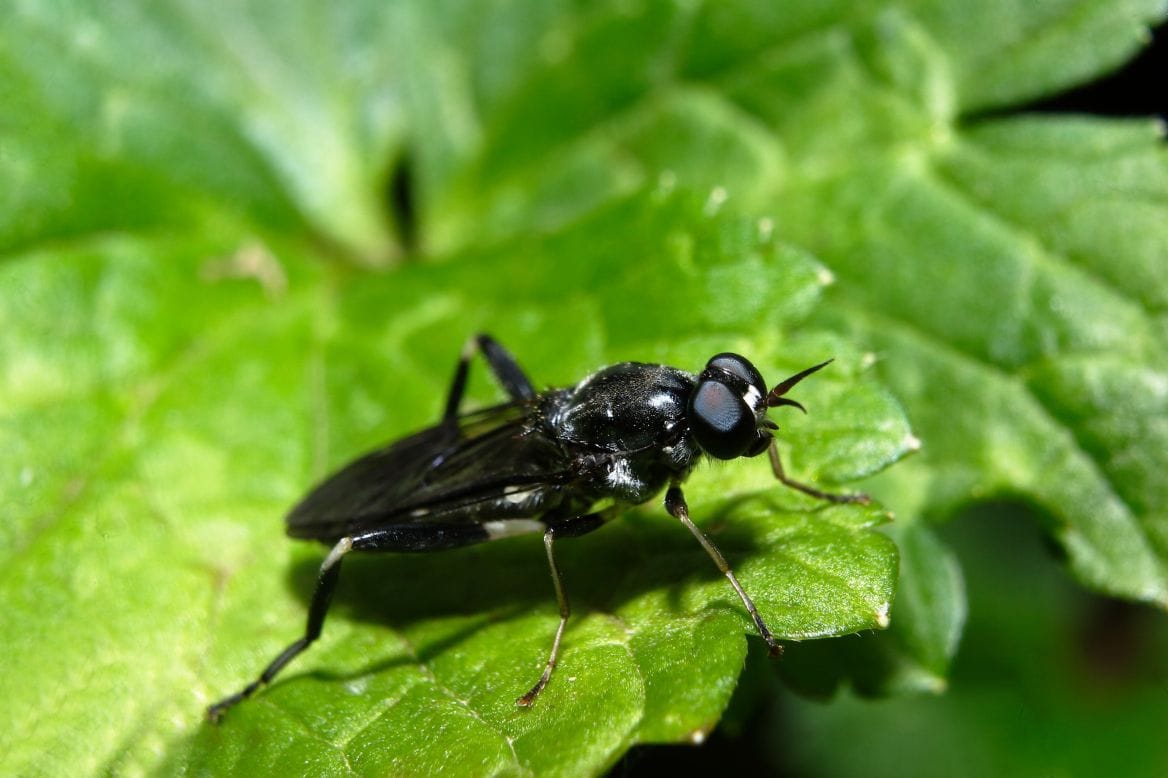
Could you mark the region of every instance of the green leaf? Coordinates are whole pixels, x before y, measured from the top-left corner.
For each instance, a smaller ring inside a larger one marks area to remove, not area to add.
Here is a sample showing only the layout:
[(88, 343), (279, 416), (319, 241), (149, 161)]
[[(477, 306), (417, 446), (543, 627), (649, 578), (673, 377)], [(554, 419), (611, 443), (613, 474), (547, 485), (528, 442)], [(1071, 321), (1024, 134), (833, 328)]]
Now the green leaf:
[[(813, 772), (829, 764), (837, 775), (871, 777), (944, 774), (955, 776), (1065, 774), (1103, 774), (1118, 767), (1132, 776), (1158, 776), (1168, 767), (1158, 728), (1168, 709), (1159, 683), (1168, 653), (1168, 623), (1159, 611), (1091, 594), (1070, 584), (1022, 510), (980, 509), (942, 530), (943, 539), (957, 548), (969, 582), (970, 617), (962, 651), (956, 661), (946, 696), (871, 700), (843, 694), (828, 706), (785, 696), (779, 700), (781, 726), (767, 731), (766, 753), (774, 771)], [(855, 747), (840, 750), (843, 739)]]
[[(557, 678), (535, 711), (516, 712), (510, 702), (538, 671), (557, 619), (538, 542), (518, 541), (431, 558), (376, 560), (350, 566), (324, 639), (277, 684), (218, 729), (200, 727), (199, 708), (251, 676), (297, 632), (321, 552), (286, 542), (278, 518), (312, 481), (357, 453), (436, 419), (454, 357), (469, 332), (488, 328), (511, 346), (541, 384), (565, 384), (610, 361), (641, 358), (697, 368), (715, 350), (747, 352), (773, 380), (834, 354), (837, 363), (800, 394), (812, 416), (783, 416), (783, 456), (795, 476), (830, 483), (873, 475), (921, 443), (921, 454), (870, 483), (899, 520), (901, 594), (889, 634), (854, 639), (871, 674), (850, 677), (861, 690), (937, 687), (944, 681), (964, 612), (956, 567), (921, 519), (943, 520), (971, 501), (1005, 497), (1033, 503), (1079, 579), (1103, 592), (1168, 605), (1164, 334), (1167, 162), (1151, 122), (1007, 116), (1012, 106), (1100, 73), (1132, 53), (1161, 0), (948, 3), (550, 2), (147, 3), (15, 3), (0, 37), (0, 248), (0, 435), (11, 466), (0, 470), (0, 492), (14, 508), (0, 531), (0, 623), (11, 644), (0, 687), (7, 701), (5, 773), (236, 770), (597, 773), (635, 742), (700, 740), (719, 719), (741, 666), (750, 621), (694, 543), (650, 505), (565, 551), (563, 564), (576, 607)], [(764, 462), (701, 471), (687, 488), (695, 515), (725, 551), (777, 633), (793, 638), (850, 633), (886, 624), (898, 559), (874, 509), (827, 508), (776, 488)], [(896, 390), (917, 438), (878, 377)], [(495, 397), (478, 374), (473, 399)]]
[[(1128, 230), (1150, 225), (1138, 205), (1144, 189), (1168, 191), (1168, 166), (1148, 148), (1130, 146), (1132, 130), (1096, 123), (1092, 137), (1105, 148), (1076, 163), (1065, 162), (1062, 139), (1085, 131), (1081, 119), (1040, 125), (1027, 121), (998, 123), (956, 145), (936, 171), (903, 175), (877, 193), (870, 186), (852, 206), (842, 205), (861, 193), (836, 190), (841, 206), (867, 214), (861, 236), (820, 251), (829, 256), (850, 294), (837, 305), (837, 315), (872, 333), (883, 350), (899, 356), (883, 373), (911, 407), (932, 464), (927, 502), (932, 510), (946, 512), (975, 496), (1021, 495), (1045, 509), (1049, 529), (1068, 550), (1073, 569), (1083, 581), (1108, 592), (1167, 605), (1168, 591), (1160, 481), (1148, 475), (1165, 463), (1164, 430), (1155, 422), (1164, 406), (1162, 387), (1168, 372), (1156, 311), (1164, 282), (1148, 280), (1149, 235), (1110, 244), (1105, 255), (1096, 238), (1052, 237), (1056, 227), (1047, 220), (1077, 220), (1098, 208), (1096, 197), (1136, 203), (1122, 219)], [(1034, 206), (1007, 210), (1017, 180), (1050, 210), (1040, 215)], [(976, 260), (964, 265), (929, 266), (924, 257), (960, 251)], [(1009, 297), (987, 297), (980, 290), (987, 283), (1009, 291)], [(914, 256), (918, 272), (902, 274), (893, 271)], [(1121, 174), (1127, 164), (1135, 167), (1130, 188)], [(1097, 159), (1099, 175), (1090, 175), (1091, 158)], [(941, 395), (945, 404), (918, 401)]]
[(952, 551), (926, 525), (914, 521), (893, 523), (886, 530), (898, 545), (900, 563), (898, 588), (889, 631), (862, 634), (835, 641), (809, 643), (790, 650), (779, 669), (785, 684), (805, 695), (826, 700), (845, 688), (867, 697), (914, 693), (939, 693), (947, 690), (949, 670), (957, 649), (966, 618), (965, 590), (960, 566)]
[[(824, 273), (816, 261), (759, 233), (754, 219), (704, 215), (701, 204), (652, 194), (616, 203), (569, 231), (498, 247), (451, 264), (413, 266), (383, 277), (324, 269), (293, 241), (248, 248), (234, 257), (234, 270), (266, 268), (257, 278), (221, 277), (231, 233), (177, 241), (129, 236), (17, 259), (2, 266), (4, 443), (16, 462), (3, 486), (21, 508), (5, 528), (1, 627), (11, 640), (4, 680), (12, 739), (4, 771), (95, 772), (157, 767), (222, 772), (256, 769), (371, 772), (595, 772), (636, 742), (700, 739), (713, 728), (735, 685), (752, 626), (733, 592), (692, 538), (656, 505), (561, 548), (560, 562), (575, 609), (556, 676), (531, 712), (513, 702), (537, 677), (558, 620), (539, 539), (517, 540), (438, 555), (393, 556), (348, 562), (326, 636), (273, 687), (214, 727), (202, 723), (202, 708), (246, 682), (299, 631), (321, 550), (285, 540), (279, 517), (312, 480), (365, 449), (438, 418), (455, 356), (466, 333), (488, 328), (514, 347), (540, 384), (570, 382), (595, 365), (637, 355), (699, 366), (717, 347), (747, 350), (775, 376), (835, 353), (839, 364), (800, 392), (815, 416), (790, 421), (791, 469), (801, 477), (851, 478), (877, 470), (903, 454), (908, 433), (897, 404), (859, 372), (859, 354), (829, 334), (784, 335), (815, 304)], [(896, 549), (871, 527), (884, 519), (876, 508), (823, 506), (776, 486), (764, 461), (702, 471), (687, 484), (692, 511), (725, 553), (777, 634), (798, 640), (884, 626), (893, 593)], [(774, 303), (732, 306), (704, 290), (766, 283)], [(655, 304), (678, 306), (668, 321), (632, 312)], [(483, 402), (494, 396), (480, 374), (471, 390)], [(629, 264), (617, 241), (641, 258)]]
[[(710, 193), (710, 202), (734, 202), (772, 214), (774, 229), (823, 257), (839, 281), (820, 321), (872, 344), (883, 376), (905, 401), (924, 446), (920, 486), (880, 495), (898, 511), (904, 502), (941, 519), (969, 501), (1008, 496), (1037, 504), (1080, 581), (1103, 591), (1168, 607), (1168, 519), (1162, 478), (1168, 459), (1164, 424), (1168, 355), (1163, 347), (1168, 170), (1158, 126), (1148, 121), (986, 116), (1119, 62), (1142, 41), (1145, 25), (1164, 14), (1161, 2), (1030, 3), (924, 4), (915, 9), (736, 2), (703, 5), (691, 15), (668, 3), (649, 3), (608, 28), (585, 13), (543, 33), (571, 53), (534, 72), (488, 123), (476, 164), (434, 205), (459, 241), (486, 223), (499, 235), (562, 219), (638, 182), (682, 183)], [(634, 51), (617, 41), (642, 25), (654, 29)], [(534, 122), (549, 94), (573, 102)], [(606, 59), (601, 39), (612, 42), (621, 59)], [(586, 86), (577, 83), (581, 68), (591, 75)]]

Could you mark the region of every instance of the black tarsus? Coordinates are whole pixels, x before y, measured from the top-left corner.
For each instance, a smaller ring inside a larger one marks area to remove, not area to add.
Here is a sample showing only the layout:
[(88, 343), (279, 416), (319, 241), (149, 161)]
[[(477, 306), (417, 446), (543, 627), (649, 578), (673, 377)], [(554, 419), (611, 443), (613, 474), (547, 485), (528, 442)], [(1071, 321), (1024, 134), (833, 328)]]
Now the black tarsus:
[(304, 636), (287, 646), (263, 671), (258, 678), (250, 683), (240, 691), (225, 698), (208, 707), (207, 716), (211, 722), (218, 723), (229, 708), (250, 697), (257, 691), (270, 683), (281, 670), (293, 659), (319, 638), (339, 576), (340, 565), (344, 554), (356, 546), (346, 537), (335, 547), (322, 565), (310, 605)]

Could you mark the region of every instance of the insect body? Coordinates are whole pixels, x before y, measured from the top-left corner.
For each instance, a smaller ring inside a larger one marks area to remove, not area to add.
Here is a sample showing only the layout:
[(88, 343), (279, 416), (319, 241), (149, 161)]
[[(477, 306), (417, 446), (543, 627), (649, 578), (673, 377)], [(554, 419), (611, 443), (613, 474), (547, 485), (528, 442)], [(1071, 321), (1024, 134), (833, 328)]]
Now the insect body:
[[(232, 706), (256, 693), (320, 635), (344, 555), (352, 551), (432, 552), (525, 533), (542, 532), (561, 617), (542, 676), (516, 703), (529, 707), (552, 676), (570, 609), (554, 554), (554, 541), (592, 532), (629, 505), (643, 503), (665, 489), (665, 509), (693, 533), (738, 594), (773, 655), (782, 651), (720, 552), (691, 520), (680, 485), (703, 456), (726, 460), (769, 452), (774, 475), (784, 484), (819, 498), (836, 502), (867, 502), (866, 495), (831, 495), (786, 477), (772, 437), (777, 426), (766, 417), (769, 407), (802, 405), (784, 396), (797, 383), (829, 362), (810, 367), (768, 390), (759, 372), (743, 357), (729, 352), (714, 356), (698, 376), (664, 365), (627, 362), (604, 368), (573, 387), (538, 393), (511, 355), (488, 335), (471, 338), (456, 368), (443, 419), (438, 424), (355, 460), (311, 491), (286, 517), (289, 536), (330, 543), (309, 608), (306, 633), (280, 653), (251, 684), (208, 708), (208, 717), (215, 722)], [(471, 358), (480, 351), (510, 399), (507, 403), (465, 414), (459, 413)]]

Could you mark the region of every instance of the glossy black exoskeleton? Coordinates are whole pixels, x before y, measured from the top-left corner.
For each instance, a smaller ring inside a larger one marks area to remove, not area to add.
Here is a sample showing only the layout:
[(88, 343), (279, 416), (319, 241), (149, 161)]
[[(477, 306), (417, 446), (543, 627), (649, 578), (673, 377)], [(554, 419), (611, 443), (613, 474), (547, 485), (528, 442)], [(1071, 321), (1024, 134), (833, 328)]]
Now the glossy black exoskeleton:
[[(777, 426), (766, 417), (769, 407), (802, 405), (784, 396), (799, 381), (829, 363), (824, 361), (768, 389), (756, 368), (742, 356), (726, 352), (712, 357), (699, 375), (661, 365), (626, 362), (599, 370), (573, 387), (538, 393), (510, 354), (488, 335), (471, 338), (457, 366), (443, 418), (438, 424), (355, 460), (311, 491), (287, 516), (288, 535), (330, 544), (309, 609), (305, 634), (279, 654), (252, 684), (208, 708), (208, 717), (217, 722), (227, 709), (254, 694), (320, 635), (344, 556), (351, 551), (419, 552), (446, 549), (528, 533), (542, 532), (561, 618), (542, 676), (516, 703), (529, 707), (552, 675), (570, 608), (553, 552), (554, 540), (590, 533), (628, 506), (643, 503), (665, 489), (665, 508), (695, 536), (738, 594), (773, 655), (782, 651), (720, 552), (691, 520), (680, 486), (703, 455), (725, 460), (769, 452), (774, 474), (782, 483), (818, 498), (836, 502), (867, 502), (866, 495), (831, 495), (786, 477), (772, 437)], [(510, 399), (504, 404), (460, 415), (470, 359), (480, 351)]]

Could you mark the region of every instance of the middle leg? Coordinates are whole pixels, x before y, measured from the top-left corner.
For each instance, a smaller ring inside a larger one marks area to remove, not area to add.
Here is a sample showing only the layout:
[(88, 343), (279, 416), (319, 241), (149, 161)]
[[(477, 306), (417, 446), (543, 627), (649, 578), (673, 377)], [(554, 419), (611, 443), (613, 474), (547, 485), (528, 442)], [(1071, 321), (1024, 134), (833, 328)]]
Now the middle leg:
[(665, 506), (670, 515), (678, 519), (696, 538), (719, 569), (726, 577), (740, 598), (755, 624), (761, 636), (767, 644), (769, 652), (772, 656), (780, 656), (783, 648), (774, 638), (771, 632), (763, 620), (752, 600), (740, 584), (724, 557), (704, 533), (692, 522), (683, 493), (679, 486), (673, 485), (666, 493)]
[(557, 537), (576, 537), (595, 530), (615, 514), (610, 510), (550, 522), (544, 534), (544, 543), (558, 603), (560, 615), (560, 621), (555, 634), (551, 650), (544, 670), (540, 677), (530, 690), (515, 701), (517, 705), (524, 708), (531, 707), (536, 698), (547, 684), (556, 666), (562, 638), (570, 613), (570, 605), (554, 555), (554, 542)]
[(570, 614), (570, 605), (565, 592), (561, 575), (556, 564), (553, 549), (555, 533), (550, 527), (544, 534), (544, 543), (559, 607), (560, 619), (553, 641), (551, 650), (543, 672), (533, 687), (515, 701), (517, 706), (529, 708), (548, 682), (556, 665), (562, 637)]

